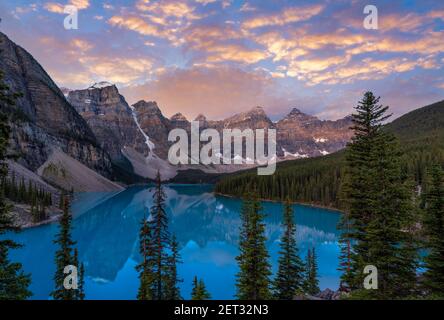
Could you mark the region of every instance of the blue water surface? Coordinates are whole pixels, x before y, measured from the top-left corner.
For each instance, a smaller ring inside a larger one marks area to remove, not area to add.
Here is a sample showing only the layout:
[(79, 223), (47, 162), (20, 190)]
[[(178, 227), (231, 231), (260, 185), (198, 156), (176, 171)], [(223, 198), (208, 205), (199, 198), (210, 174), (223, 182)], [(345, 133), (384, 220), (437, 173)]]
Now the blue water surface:
[[(80, 260), (84, 263), (86, 271), (85, 290), (87, 299), (135, 299), (138, 287), (138, 275), (134, 268), (140, 260), (138, 249), (138, 235), (141, 219), (147, 214), (152, 203), (152, 192), (148, 187), (136, 186), (119, 193), (82, 193), (76, 195), (72, 208), (74, 217), (73, 224), (73, 237), (77, 242)], [(167, 196), (167, 210), (169, 217), (170, 232), (175, 234), (179, 242), (182, 262), (177, 268), (183, 281), (180, 285), (182, 296), (187, 300), (190, 296), (192, 280), (195, 275), (203, 279), (211, 293), (213, 299), (233, 299), (235, 294), (235, 276), (238, 270), (235, 258), (238, 253), (238, 242), (240, 222), (239, 213), (241, 205), (241, 200), (213, 195), (211, 185), (166, 185), (165, 189)], [(315, 247), (317, 252), (321, 289), (328, 288), (335, 289), (339, 286), (338, 258), (339, 254), (337, 225), (340, 214), (334, 211), (298, 205), (294, 205), (297, 228), (297, 243), (301, 257), (305, 258), (308, 248)], [(23, 248), (11, 251), (11, 258), (23, 263), (25, 271), (32, 274), (32, 285), (33, 299), (47, 299), (53, 287), (54, 263), (55, 246), (52, 242), (58, 230), (57, 222), (30, 229), (7, 236), (24, 245)], [(267, 244), (274, 273), (276, 271), (280, 237), (282, 233), (282, 203), (264, 202)]]

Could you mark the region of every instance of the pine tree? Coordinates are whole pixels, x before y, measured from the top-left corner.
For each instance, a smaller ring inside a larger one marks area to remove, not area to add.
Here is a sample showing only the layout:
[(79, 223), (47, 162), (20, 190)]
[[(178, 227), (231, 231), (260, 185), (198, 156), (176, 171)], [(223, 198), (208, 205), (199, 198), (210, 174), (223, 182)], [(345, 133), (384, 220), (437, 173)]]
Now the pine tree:
[(278, 264), (279, 264), (277, 274), (274, 283), (274, 294), (275, 298), (283, 300), (292, 300), (296, 292), (302, 290), (304, 266), (298, 254), (298, 250), (295, 237), (296, 237), (296, 226), (293, 219), (293, 210), (288, 198), (284, 206), (284, 212), (283, 219), (284, 233), (281, 240)]
[(142, 221), (139, 236), (139, 251), (142, 258), (142, 262), (136, 266), (136, 269), (139, 273), (139, 279), (140, 283), (137, 297), (139, 301), (140, 300), (149, 300), (153, 299), (154, 279), (153, 265), (153, 261), (151, 255), (153, 251), (151, 234), (151, 230), (145, 216)]
[(84, 276), (85, 278), (85, 273), (84, 262), (80, 263), (79, 276), (78, 295), (78, 300), (84, 300), (85, 298), (85, 288), (84, 290), (85, 283)]
[(78, 250), (74, 247), (74, 254), (73, 259), (74, 263), (73, 265), (77, 268), (78, 272), (77, 274), (78, 278), (77, 290), (76, 288), (75, 290), (75, 300), (84, 300), (85, 296), (84, 287), (84, 264), (79, 262), (78, 254)]
[(168, 260), (166, 276), (166, 284), (165, 288), (166, 294), (166, 300), (181, 300), (180, 290), (178, 284), (183, 281), (178, 277), (177, 268), (177, 264), (181, 262), (181, 259), (178, 246), (178, 243), (174, 234), (171, 241), (170, 250), (171, 248), (171, 253)]
[(308, 250), (306, 260), (305, 268), (306, 270), (305, 275), (304, 286), (304, 290), (307, 294), (311, 295), (315, 295), (320, 292), (318, 276), (317, 258), (316, 255), (315, 248), (313, 248)]
[(191, 300), (207, 300), (211, 299), (211, 296), (206, 287), (202, 279), (198, 280), (197, 276), (195, 276), (193, 280), (193, 284), (191, 296)]
[(64, 206), (65, 198), (66, 198), (65, 193), (66, 192), (62, 191), (59, 198), (59, 209), (62, 210), (63, 210)]
[(431, 181), (426, 197), (426, 205), (424, 221), (425, 244), (428, 254), (425, 258), (424, 286), (427, 292), (431, 295), (444, 298), (444, 182), (442, 168), (438, 165), (434, 165), (430, 170), (429, 174)]
[(310, 253), (306, 256), (309, 260), (307, 274), (307, 279), (308, 285), (307, 290), (308, 294), (314, 295), (319, 293), (320, 289), (319, 290), (318, 269), (318, 265), (315, 248), (312, 248)]
[(237, 298), (244, 300), (263, 300), (271, 298), (270, 287), (270, 282), (271, 268), (268, 260), (269, 256), (265, 244), (266, 239), (265, 234), (265, 225), (263, 222), (264, 217), (261, 211), (262, 209), (259, 201), (248, 196), (244, 200), (241, 213), (242, 223), (239, 242), (240, 250), (240, 254), (236, 258), (240, 270), (237, 275), (236, 283), (237, 291)]
[(197, 296), (199, 287), (198, 288), (199, 282), (197, 276), (194, 276), (192, 284), (191, 299), (194, 300), (196, 300), (193, 298)]
[(353, 117), (355, 135), (348, 146), (346, 158), (347, 165), (346, 178), (343, 187), (343, 200), (347, 211), (342, 218), (341, 252), (343, 279), (353, 290), (362, 289), (365, 276), (363, 272), (365, 265), (374, 265), (378, 268), (379, 284), (379, 290), (367, 290), (357, 293), (368, 298), (391, 298), (411, 295), (414, 284), (416, 264), (416, 251), (415, 242), (411, 232), (413, 219), (412, 221), (411, 195), (402, 173), (400, 161), (401, 155), (395, 138), (382, 129), (382, 123), (391, 115), (386, 115), (388, 108), (379, 104), (379, 100), (371, 92), (367, 92), (356, 108), (357, 113)]
[(77, 290), (71, 289), (65, 289), (64, 284), (64, 280), (66, 276), (64, 273), (64, 268), (69, 265), (75, 265), (76, 261), (75, 260), (73, 247), (75, 244), (71, 237), (71, 228), (72, 218), (69, 212), (69, 203), (65, 198), (63, 213), (60, 220), (60, 227), (59, 232), (56, 236), (54, 243), (59, 246), (59, 247), (55, 254), (56, 272), (54, 278), (55, 284), (55, 288), (51, 294), (52, 297), (56, 300), (77, 300)]
[(165, 209), (165, 194), (162, 185), (160, 174), (161, 173), (157, 172), (155, 184), (155, 190), (153, 196), (154, 203), (151, 209), (152, 218), (150, 222), (150, 227), (152, 231), (152, 258), (154, 262), (153, 268), (154, 276), (154, 287), (153, 300), (159, 300), (164, 299), (166, 294), (165, 289), (165, 280), (167, 277), (167, 267), (169, 258), (166, 250), (167, 250), (170, 244), (170, 237), (168, 229), (168, 218)]
[[(31, 293), (28, 288), (31, 281), (30, 275), (25, 274), (20, 263), (13, 262), (9, 260), (9, 250), (19, 248), (20, 245), (11, 240), (3, 239), (0, 242), (0, 300), (21, 300), (30, 297)], [(10, 133), (10, 129), (7, 122), (8, 120), (6, 116), (2, 111), (9, 107), (14, 106), (17, 95), (9, 93), (9, 88), (3, 81), (3, 75), (0, 71), (0, 152), (0, 180), (4, 180), (7, 174), (7, 165), (5, 161)], [(9, 212), (9, 207), (6, 203), (4, 197), (5, 191), (0, 189), (0, 235), (13, 231), (14, 232), (19, 230), (14, 226), (12, 218)]]

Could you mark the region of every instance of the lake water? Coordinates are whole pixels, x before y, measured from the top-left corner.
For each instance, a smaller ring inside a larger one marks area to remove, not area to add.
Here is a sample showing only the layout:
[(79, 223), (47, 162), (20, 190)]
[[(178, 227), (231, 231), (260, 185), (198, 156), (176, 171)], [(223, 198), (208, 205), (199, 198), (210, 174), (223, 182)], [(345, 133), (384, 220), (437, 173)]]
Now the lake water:
[[(130, 187), (121, 193), (92, 193), (78, 194), (72, 208), (74, 216), (73, 227), (73, 237), (77, 242), (80, 260), (84, 262), (86, 271), (85, 290), (87, 299), (135, 299), (138, 287), (138, 276), (134, 268), (140, 259), (138, 252), (138, 234), (141, 220), (152, 204), (152, 193), (147, 187)], [(233, 299), (235, 292), (235, 275), (238, 269), (235, 259), (238, 253), (237, 247), (240, 222), (239, 215), (241, 200), (217, 196), (212, 193), (212, 186), (176, 185), (166, 185), (165, 189), (167, 196), (167, 211), (169, 215), (170, 231), (176, 235), (180, 245), (183, 263), (178, 266), (179, 275), (184, 281), (180, 284), (182, 296), (187, 300), (190, 296), (192, 279), (196, 275), (204, 280), (214, 299)], [(321, 289), (328, 288), (335, 289), (339, 286), (338, 258), (339, 254), (337, 225), (340, 214), (334, 211), (304, 206), (294, 205), (297, 227), (297, 242), (301, 257), (305, 257), (308, 248), (315, 247), (317, 251)], [(52, 242), (59, 226), (54, 223), (26, 230), (10, 236), (25, 247), (12, 251), (11, 258), (23, 263), (25, 271), (32, 274), (31, 290), (34, 294), (33, 299), (47, 299), (53, 287), (54, 261), (55, 247)], [(279, 239), (281, 235), (282, 205), (278, 203), (264, 202), (267, 244), (274, 273), (276, 271), (279, 246)]]

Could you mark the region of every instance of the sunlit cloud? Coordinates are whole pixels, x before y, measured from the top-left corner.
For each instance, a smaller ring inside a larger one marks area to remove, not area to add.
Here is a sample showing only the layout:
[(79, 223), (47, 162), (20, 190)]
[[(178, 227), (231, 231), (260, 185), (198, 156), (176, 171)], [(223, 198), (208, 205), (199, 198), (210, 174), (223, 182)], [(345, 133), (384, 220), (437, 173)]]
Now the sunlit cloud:
[[(66, 5), (66, 4), (62, 4), (57, 2), (48, 2), (44, 4), (44, 8), (48, 11), (53, 13), (64, 14), (64, 9)], [(79, 10), (87, 9), (90, 5), (90, 4), (89, 0), (69, 0), (67, 4), (72, 5), (76, 7)]]
[(257, 50), (249, 49), (240, 45), (221, 45), (219, 46), (213, 46), (208, 49), (209, 55), (207, 58), (207, 62), (220, 62), (233, 61), (241, 63), (253, 64), (265, 59), (269, 57), (267, 53), (261, 50)]
[(189, 20), (194, 20), (202, 17), (195, 12), (195, 8), (184, 1), (174, 0), (156, 1), (156, 2), (148, 0), (138, 0), (136, 4), (136, 8), (141, 11), (150, 13), (158, 16), (165, 19), (165, 20), (169, 19), (171, 23), (180, 24), (184, 21)]
[(64, 13), (64, 5), (57, 3), (51, 2), (49, 2), (44, 4), (44, 8), (48, 11), (53, 13), (57, 13), (62, 14)]
[(352, 81), (363, 80), (375, 80), (380, 79), (389, 74), (394, 73), (400, 73), (413, 70), (417, 65), (417, 61), (411, 61), (406, 59), (374, 60), (370, 58), (366, 58), (361, 63), (357, 63), (353, 65), (336, 68), (332, 71), (321, 73), (312, 73), (305, 76), (310, 85), (315, 85), (321, 83), (335, 84), (340, 83), (351, 83)]
[(312, 5), (314, 6), (290, 8), (282, 10), (279, 14), (264, 15), (252, 18), (245, 21), (242, 26), (247, 29), (251, 29), (268, 26), (281, 26), (289, 23), (293, 23), (307, 20), (318, 14), (323, 10), (324, 6), (320, 5)]
[(163, 35), (159, 28), (154, 25), (148, 23), (143, 19), (138, 16), (114, 16), (108, 20), (109, 25), (117, 26), (131, 30), (139, 33), (143, 35), (161, 36)]

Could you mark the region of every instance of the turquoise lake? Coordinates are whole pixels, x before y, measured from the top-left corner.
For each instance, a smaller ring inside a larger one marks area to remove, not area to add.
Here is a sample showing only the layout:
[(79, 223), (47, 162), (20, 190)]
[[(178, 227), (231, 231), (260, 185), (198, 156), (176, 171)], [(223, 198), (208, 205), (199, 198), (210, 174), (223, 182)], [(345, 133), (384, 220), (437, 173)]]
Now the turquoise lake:
[[(87, 299), (135, 299), (138, 287), (138, 275), (134, 268), (140, 259), (138, 251), (138, 233), (141, 220), (151, 206), (152, 194), (148, 187), (136, 186), (119, 193), (91, 193), (77, 194), (71, 209), (74, 215), (73, 226), (73, 237), (76, 241), (80, 259), (85, 265), (85, 290)], [(235, 276), (238, 270), (235, 258), (239, 252), (237, 247), (240, 223), (239, 215), (241, 200), (213, 195), (211, 185), (165, 185), (170, 230), (178, 239), (183, 263), (178, 266), (179, 274), (183, 281), (180, 286), (182, 295), (187, 300), (190, 296), (192, 279), (196, 275), (204, 280), (213, 299), (233, 299), (235, 292)], [(305, 259), (306, 251), (312, 247), (316, 248), (318, 258), (320, 287), (325, 288), (337, 289), (339, 285), (338, 258), (339, 254), (337, 225), (340, 217), (338, 212), (294, 204), (298, 246), (301, 257)], [(52, 242), (58, 230), (57, 222), (30, 229), (8, 236), (25, 246), (11, 252), (11, 258), (23, 263), (25, 271), (32, 274), (31, 290), (34, 294), (33, 299), (47, 299), (53, 287), (54, 261), (55, 246)], [(279, 239), (281, 235), (282, 205), (278, 203), (264, 202), (267, 244), (274, 273), (276, 271), (279, 246)]]

